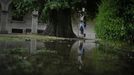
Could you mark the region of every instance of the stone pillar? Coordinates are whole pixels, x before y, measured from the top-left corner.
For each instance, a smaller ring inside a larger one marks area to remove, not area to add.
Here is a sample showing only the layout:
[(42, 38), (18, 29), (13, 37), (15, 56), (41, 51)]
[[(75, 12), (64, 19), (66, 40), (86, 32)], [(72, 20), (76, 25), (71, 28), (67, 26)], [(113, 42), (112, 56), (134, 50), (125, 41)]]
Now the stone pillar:
[(26, 29), (24, 27), (23, 32), (23, 34), (26, 34)]
[(1, 14), (1, 20), (0, 33), (4, 33), (2, 34), (7, 33), (8, 33), (7, 25), (8, 23), (8, 11), (2, 11)]
[(32, 25), (31, 29), (33, 34), (37, 34), (38, 22), (38, 11), (34, 10), (32, 13)]
[(2, 9), (1, 16), (1, 20), (0, 33), (4, 33), (2, 34), (8, 33), (7, 25), (8, 23), (8, 9), (10, 4), (12, 0), (0, 0), (1, 5)]

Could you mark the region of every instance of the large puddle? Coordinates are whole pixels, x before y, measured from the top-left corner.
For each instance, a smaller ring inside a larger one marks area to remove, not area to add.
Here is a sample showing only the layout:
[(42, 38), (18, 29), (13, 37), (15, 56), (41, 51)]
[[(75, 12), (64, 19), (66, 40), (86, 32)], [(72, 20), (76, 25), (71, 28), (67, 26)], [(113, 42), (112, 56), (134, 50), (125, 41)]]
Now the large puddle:
[(0, 75), (134, 75), (134, 52), (131, 50), (134, 48), (130, 47), (117, 48), (110, 47), (107, 45), (100, 45), (96, 43), (92, 40), (80, 40), (76, 41), (72, 40), (60, 40), (44, 42), (35, 40), (31, 39), (33, 40), (15, 41), (0, 41)]

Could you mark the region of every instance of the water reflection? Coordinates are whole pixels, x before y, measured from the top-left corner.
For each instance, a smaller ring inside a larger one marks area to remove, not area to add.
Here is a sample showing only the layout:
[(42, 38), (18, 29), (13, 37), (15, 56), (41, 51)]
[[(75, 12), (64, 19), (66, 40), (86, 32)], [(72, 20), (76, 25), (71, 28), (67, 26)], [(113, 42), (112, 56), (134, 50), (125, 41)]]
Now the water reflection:
[(97, 49), (93, 51), (92, 61), (92, 65), (94, 69), (96, 75), (105, 75), (103, 74), (107, 73), (107, 75), (132, 75), (134, 74), (133, 69), (134, 71), (134, 59), (130, 59), (130, 55), (129, 57), (128, 54), (131, 53), (133, 54), (132, 47), (128, 45), (124, 46), (124, 45), (120, 47), (114, 46), (115, 47), (108, 45), (101, 45), (97, 48), (95, 48)]
[(82, 59), (84, 55), (84, 50), (85, 50), (83, 46), (85, 41), (86, 40), (80, 40), (79, 42), (78, 55), (79, 68), (79, 70), (81, 70), (83, 65), (83, 60)]
[(37, 40), (35, 39), (31, 39), (30, 44), (30, 54), (32, 54), (36, 53), (37, 47)]
[(76, 66), (75, 67), (77, 68), (78, 72), (86, 74), (90, 74), (90, 72), (88, 70), (87, 68), (86, 70), (87, 64), (90, 64), (90, 58), (92, 54), (93, 49), (97, 46), (96, 45), (93, 40), (79, 40), (77, 41), (73, 44), (73, 45), (71, 49), (70, 56), (70, 60), (72, 60), (73, 64), (74, 62)]
[(49, 41), (45, 42), (34, 40), (36, 39), (31, 39), (31, 40), (24, 41), (26, 40), (18, 41), (1, 41), (0, 44), (0, 75), (106, 75), (132, 75), (134, 74), (133, 69), (134, 71), (134, 54), (133, 50), (134, 48), (130, 46), (122, 46), (121, 48), (109, 46), (110, 45), (103, 45), (99, 44), (96, 48), (96, 43), (93, 42), (95, 41), (89, 40), (80, 40), (76, 41), (72, 40), (61, 40)]

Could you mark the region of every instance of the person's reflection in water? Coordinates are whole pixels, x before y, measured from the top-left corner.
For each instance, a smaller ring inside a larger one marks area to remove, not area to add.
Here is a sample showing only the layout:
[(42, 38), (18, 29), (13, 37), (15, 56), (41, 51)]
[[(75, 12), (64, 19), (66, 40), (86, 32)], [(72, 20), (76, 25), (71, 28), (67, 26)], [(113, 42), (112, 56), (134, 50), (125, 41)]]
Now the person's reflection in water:
[(78, 56), (79, 67), (79, 71), (80, 69), (81, 71), (83, 64), (82, 58), (84, 54), (84, 49), (83, 45), (85, 41), (86, 40), (80, 40), (79, 43)]

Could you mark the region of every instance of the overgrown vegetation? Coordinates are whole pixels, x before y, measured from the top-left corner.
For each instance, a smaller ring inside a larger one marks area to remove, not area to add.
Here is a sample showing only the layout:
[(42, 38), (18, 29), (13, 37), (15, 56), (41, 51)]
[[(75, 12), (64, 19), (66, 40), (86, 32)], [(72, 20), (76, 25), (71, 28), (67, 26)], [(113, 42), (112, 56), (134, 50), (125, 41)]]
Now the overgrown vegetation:
[(130, 41), (134, 41), (134, 32), (133, 34), (134, 30), (134, 2), (131, 0), (115, 0), (117, 1), (109, 0), (102, 0), (101, 3), (101, 5), (99, 7), (99, 12), (97, 16), (96, 26), (96, 30), (97, 36), (98, 37), (102, 39), (115, 40)]

